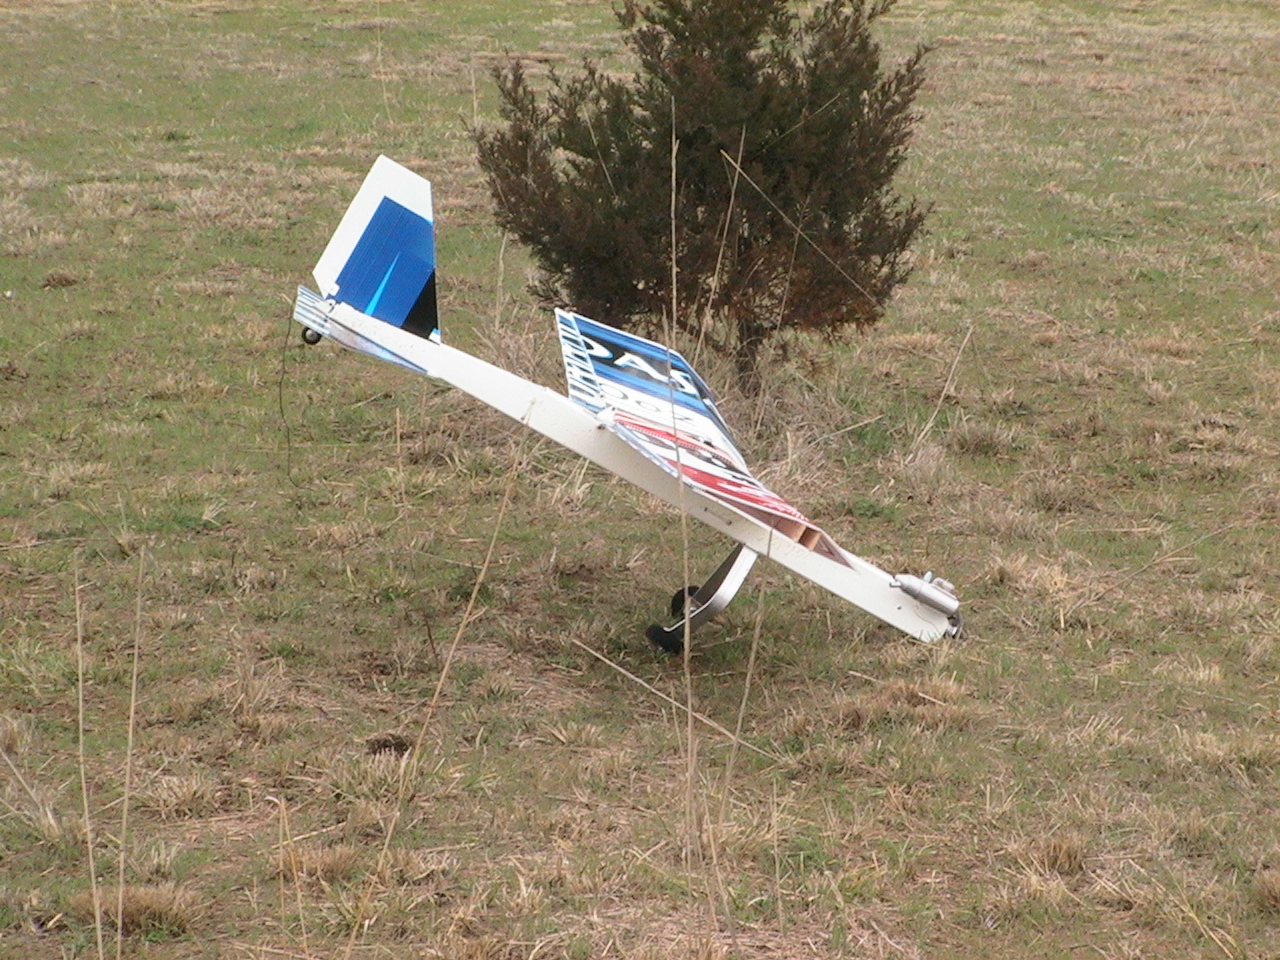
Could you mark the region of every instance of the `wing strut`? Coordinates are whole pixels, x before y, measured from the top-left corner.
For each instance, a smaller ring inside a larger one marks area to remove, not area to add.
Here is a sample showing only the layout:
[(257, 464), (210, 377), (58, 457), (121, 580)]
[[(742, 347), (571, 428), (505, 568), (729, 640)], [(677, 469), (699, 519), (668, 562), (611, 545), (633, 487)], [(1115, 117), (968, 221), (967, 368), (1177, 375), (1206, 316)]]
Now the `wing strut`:
[(699, 587), (685, 587), (676, 591), (671, 603), (671, 616), (681, 618), (669, 628), (653, 623), (646, 631), (646, 637), (669, 654), (683, 653), (686, 624), (690, 631), (723, 610), (738, 592), (755, 561), (757, 554), (743, 545), (737, 545), (705, 584)]

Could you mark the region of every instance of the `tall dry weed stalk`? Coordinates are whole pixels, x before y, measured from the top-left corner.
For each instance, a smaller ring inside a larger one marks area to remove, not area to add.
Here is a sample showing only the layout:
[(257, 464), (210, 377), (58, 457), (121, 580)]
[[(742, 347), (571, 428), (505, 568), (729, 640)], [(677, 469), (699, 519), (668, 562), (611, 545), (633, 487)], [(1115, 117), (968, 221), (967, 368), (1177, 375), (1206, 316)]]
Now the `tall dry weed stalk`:
[(118, 864), (118, 886), (116, 902), (116, 931), (115, 950), (116, 960), (120, 960), (123, 954), (123, 942), (125, 930), (126, 872), (129, 844), (129, 817), (131, 796), (137, 710), (142, 618), (142, 589), (146, 557), (145, 551), (139, 551), (135, 597), (134, 626), (131, 665), (130, 694), (126, 748), (124, 790), (122, 798)]
[(95, 859), (94, 836), (86, 771), (85, 728), (85, 700), (84, 696), (85, 680), (84, 643), (85, 636), (83, 610), (81, 593), (83, 588), (77, 566), (74, 593), (76, 621), (78, 769), (81, 793), (87, 861), (89, 873), (96, 949), (98, 960), (105, 960), (105, 951), (101, 894), (98, 883)]

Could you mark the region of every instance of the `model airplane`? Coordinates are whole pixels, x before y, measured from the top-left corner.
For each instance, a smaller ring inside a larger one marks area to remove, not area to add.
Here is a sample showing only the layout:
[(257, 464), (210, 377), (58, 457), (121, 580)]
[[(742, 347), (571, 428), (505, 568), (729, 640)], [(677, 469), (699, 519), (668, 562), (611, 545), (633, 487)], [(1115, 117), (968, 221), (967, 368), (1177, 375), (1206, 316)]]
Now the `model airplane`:
[(843, 549), (798, 510), (762, 485), (749, 471), (717, 409), (712, 393), (679, 352), (562, 309), (555, 312), (568, 384), (567, 397), (441, 343), (435, 292), (434, 224), (431, 183), (385, 157), (377, 159), (313, 271), (321, 293), (299, 287), (294, 313), (309, 344), (327, 337), (340, 344), (450, 384), (682, 510), (738, 542), (705, 585), (677, 590), (671, 604), (673, 626), (651, 625), (646, 636), (669, 653), (680, 653), (691, 630), (723, 609), (740, 588), (758, 555), (767, 556), (911, 636), (929, 643), (960, 632), (960, 604), (950, 583), (932, 576), (892, 575)]

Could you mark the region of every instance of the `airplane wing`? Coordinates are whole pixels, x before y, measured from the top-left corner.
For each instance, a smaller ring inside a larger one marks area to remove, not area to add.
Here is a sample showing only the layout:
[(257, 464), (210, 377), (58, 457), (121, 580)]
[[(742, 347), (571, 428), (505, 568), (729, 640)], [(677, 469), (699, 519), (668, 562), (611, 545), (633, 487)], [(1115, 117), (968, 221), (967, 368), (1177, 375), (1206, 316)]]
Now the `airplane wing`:
[(719, 413), (711, 390), (679, 353), (654, 342), (563, 310), (556, 311), (570, 397), (600, 416), (614, 432), (640, 452), (689, 485), (744, 512), (787, 537), (836, 562), (847, 565), (843, 553), (833, 540), (793, 506), (763, 486), (750, 472)]
[[(826, 533), (752, 476), (716, 407), (713, 394), (683, 357), (665, 347), (567, 311), (555, 312), (569, 384), (567, 397), (442, 343), (435, 300), (434, 224), (429, 183), (385, 157), (378, 158), (314, 270), (321, 294), (299, 287), (294, 313), (309, 343), (327, 336), (340, 344), (447, 382), (735, 539), (740, 546), (693, 598), (692, 626), (721, 609), (739, 587), (757, 554), (774, 560), (913, 637), (930, 642), (959, 631), (959, 602), (946, 581), (903, 574), (895, 577), (838, 546)], [(650, 637), (669, 650), (679, 649), (675, 633), (685, 621), (673, 628), (650, 627)]]

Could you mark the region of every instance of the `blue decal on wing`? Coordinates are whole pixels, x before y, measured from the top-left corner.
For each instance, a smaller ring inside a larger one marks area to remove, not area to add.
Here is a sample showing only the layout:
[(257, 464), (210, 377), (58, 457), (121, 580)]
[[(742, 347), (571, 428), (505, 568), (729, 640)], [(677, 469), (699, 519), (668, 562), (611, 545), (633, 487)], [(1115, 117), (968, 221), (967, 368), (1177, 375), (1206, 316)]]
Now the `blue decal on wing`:
[(713, 392), (681, 354), (649, 340), (608, 326), (580, 315), (574, 315), (581, 341), (586, 345), (597, 377), (649, 395), (657, 399), (673, 402), (679, 406), (711, 418), (726, 436), (730, 436), (730, 431), (718, 412)]

